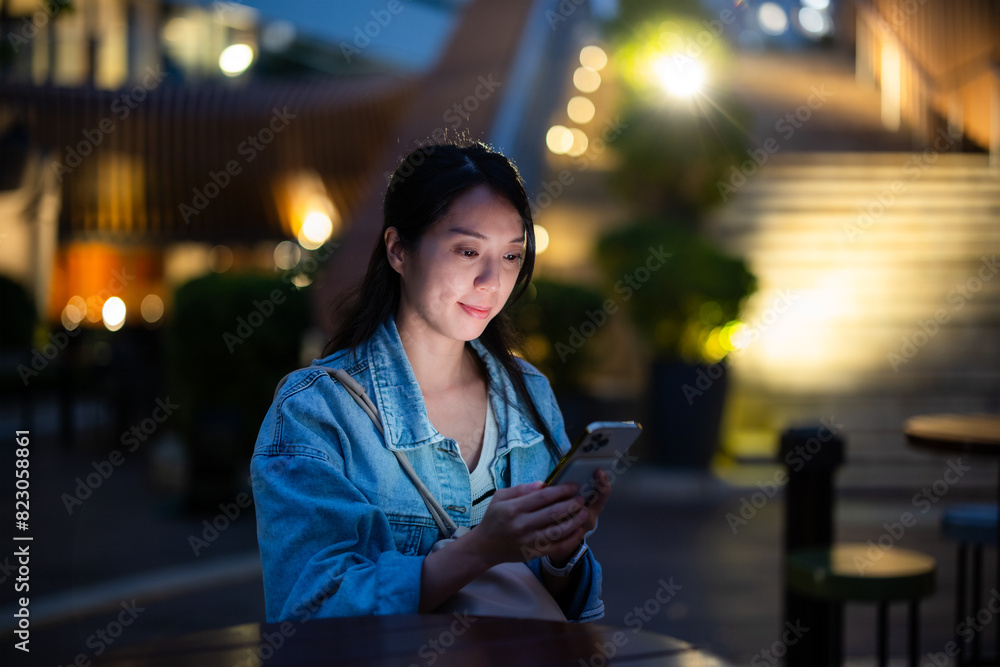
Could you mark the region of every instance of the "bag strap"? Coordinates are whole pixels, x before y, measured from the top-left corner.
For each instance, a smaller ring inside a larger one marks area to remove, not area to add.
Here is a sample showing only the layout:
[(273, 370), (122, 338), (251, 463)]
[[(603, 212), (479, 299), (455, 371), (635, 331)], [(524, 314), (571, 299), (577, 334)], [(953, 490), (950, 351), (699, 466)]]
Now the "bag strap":
[[(453, 537), (462, 532), (455, 522), (447, 513), (419, 477), (406, 456), (402, 451), (392, 450), (401, 466), (420, 494), (439, 529), (446, 536)], [(369, 417), (384, 439), (384, 431), (377, 408), (367, 395), (363, 387), (342, 369), (335, 369), (323, 368), (330, 376), (338, 381), (348, 392)], [(275, 397), (286, 381), (290, 373), (280, 380), (275, 391)]]

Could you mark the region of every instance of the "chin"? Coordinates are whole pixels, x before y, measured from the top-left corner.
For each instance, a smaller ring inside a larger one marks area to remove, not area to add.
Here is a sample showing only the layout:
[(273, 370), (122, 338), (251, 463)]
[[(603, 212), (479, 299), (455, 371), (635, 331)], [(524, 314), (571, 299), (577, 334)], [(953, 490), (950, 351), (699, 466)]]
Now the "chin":
[(468, 322), (452, 328), (455, 337), (466, 342), (479, 338), (487, 326), (490, 320), (480, 322)]

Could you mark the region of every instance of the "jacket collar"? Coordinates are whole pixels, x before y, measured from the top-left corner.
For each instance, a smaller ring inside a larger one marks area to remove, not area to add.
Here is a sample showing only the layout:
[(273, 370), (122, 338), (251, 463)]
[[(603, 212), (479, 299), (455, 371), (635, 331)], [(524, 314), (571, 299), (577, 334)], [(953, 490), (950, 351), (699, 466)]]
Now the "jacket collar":
[[(443, 437), (433, 426), (428, 418), (421, 390), (402, 345), (394, 318), (390, 316), (378, 328), (368, 343), (375, 403), (381, 415), (386, 444), (389, 450), (408, 450), (441, 441)], [(492, 389), (490, 397), (500, 434), (497, 450), (499, 454), (507, 448), (532, 445), (541, 440), (543, 436), (520, 411), (512, 408), (510, 404), (520, 403), (511, 380), (495, 358), (486, 349), (477, 338), (469, 342), (486, 365)]]

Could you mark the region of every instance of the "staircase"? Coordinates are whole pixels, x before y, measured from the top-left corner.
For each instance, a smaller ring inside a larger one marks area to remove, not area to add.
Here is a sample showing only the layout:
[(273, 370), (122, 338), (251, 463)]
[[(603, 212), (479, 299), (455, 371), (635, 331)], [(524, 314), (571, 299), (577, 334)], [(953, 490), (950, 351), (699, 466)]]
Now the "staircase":
[[(1000, 411), (1000, 171), (989, 169), (987, 155), (948, 153), (954, 143), (942, 132), (924, 152), (858, 153), (777, 153), (751, 175), (709, 222), (707, 232), (731, 253), (745, 257), (759, 280), (759, 289), (748, 304), (743, 318), (752, 333), (743, 336), (744, 347), (729, 356), (733, 379), (723, 447), (739, 461), (772, 456), (778, 434), (788, 423), (824, 417), (844, 426), (849, 455), (840, 479), (841, 485), (915, 487), (939, 478), (946, 460), (906, 447), (900, 426), (909, 416), (931, 412)], [(996, 461), (977, 461), (962, 486), (995, 489)]]

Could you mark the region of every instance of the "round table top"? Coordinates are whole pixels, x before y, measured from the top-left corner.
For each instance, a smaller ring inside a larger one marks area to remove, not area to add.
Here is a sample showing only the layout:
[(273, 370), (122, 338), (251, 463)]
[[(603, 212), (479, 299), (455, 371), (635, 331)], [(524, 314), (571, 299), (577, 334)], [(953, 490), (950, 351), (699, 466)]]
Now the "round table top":
[(516, 665), (586, 664), (679, 667), (727, 667), (728, 663), (681, 640), (642, 630), (641, 625), (619, 628), (590, 623), (575, 623), (445, 614), (324, 618), (278, 623), (253, 623), (157, 641), (113, 651), (101, 664), (116, 667), (199, 667), (265, 664), (269, 667), (302, 667), (318, 665), (394, 667), (413, 665), (505, 667)]
[(919, 447), (938, 450), (957, 451), (996, 456), (1000, 455), (1000, 415), (978, 413), (980, 414), (937, 414), (914, 416), (904, 423), (904, 433), (910, 444)]
[(912, 600), (932, 595), (935, 588), (936, 560), (923, 553), (895, 546), (886, 549), (871, 543), (841, 543), (828, 548), (806, 549), (790, 553), (786, 564), (789, 588), (793, 591), (814, 597), (837, 600)]

